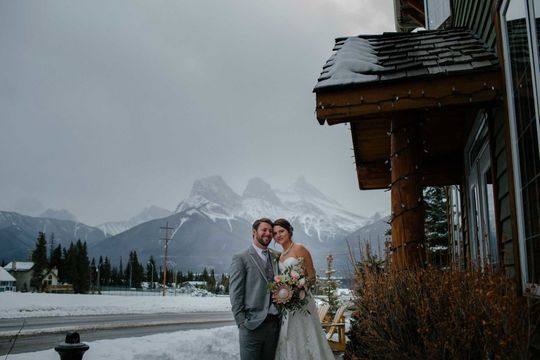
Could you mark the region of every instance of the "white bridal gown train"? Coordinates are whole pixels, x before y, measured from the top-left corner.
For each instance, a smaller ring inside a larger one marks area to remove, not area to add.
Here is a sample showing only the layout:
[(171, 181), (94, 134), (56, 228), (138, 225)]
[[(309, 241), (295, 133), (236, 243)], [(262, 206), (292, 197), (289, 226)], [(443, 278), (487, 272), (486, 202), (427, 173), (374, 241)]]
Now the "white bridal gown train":
[[(282, 321), (276, 353), (275, 360), (334, 360), (335, 358), (330, 348), (326, 339), (319, 319), (317, 309), (313, 297), (310, 297), (307, 307), (310, 314), (304, 314), (300, 312), (289, 314)], [(279, 263), (280, 272), (289, 266), (295, 265), (300, 261), (296, 258), (290, 257)]]

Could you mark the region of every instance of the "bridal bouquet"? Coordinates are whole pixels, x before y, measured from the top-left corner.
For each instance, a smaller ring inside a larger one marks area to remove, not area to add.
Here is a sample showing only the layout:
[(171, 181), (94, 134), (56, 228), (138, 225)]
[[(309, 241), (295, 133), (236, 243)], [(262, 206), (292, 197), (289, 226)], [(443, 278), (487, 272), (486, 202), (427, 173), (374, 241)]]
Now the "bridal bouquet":
[(280, 274), (274, 277), (274, 281), (267, 286), (270, 288), (273, 300), (281, 316), (286, 317), (288, 313), (293, 313), (297, 311), (300, 311), (305, 314), (310, 314), (306, 306), (308, 302), (309, 295), (308, 290), (310, 285), (306, 276), (305, 268), (303, 259), (299, 258), (300, 261), (296, 264), (288, 267)]

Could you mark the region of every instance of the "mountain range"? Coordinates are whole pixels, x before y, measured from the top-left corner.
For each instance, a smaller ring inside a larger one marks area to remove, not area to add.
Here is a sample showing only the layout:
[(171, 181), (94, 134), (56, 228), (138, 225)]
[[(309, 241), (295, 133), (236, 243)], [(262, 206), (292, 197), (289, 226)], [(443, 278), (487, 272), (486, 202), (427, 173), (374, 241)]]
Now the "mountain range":
[[(168, 249), (168, 265), (179, 270), (200, 270), (204, 267), (213, 268), (218, 272), (227, 272), (231, 257), (249, 246), (251, 237), (251, 225), (254, 220), (261, 217), (277, 218), (286, 217), (294, 226), (294, 240), (304, 244), (310, 249), (318, 270), (326, 266), (324, 258), (329, 253), (335, 254), (335, 267), (347, 267), (349, 242), (357, 236), (366, 236), (359, 231), (367, 225), (384, 232), (388, 226), (378, 214), (369, 218), (353, 213), (325, 195), (301, 176), (285, 190), (274, 189), (261, 178), (252, 178), (247, 184), (241, 195), (237, 193), (219, 176), (212, 176), (194, 181), (190, 195), (178, 204), (174, 213), (154, 206), (145, 209), (142, 213), (124, 222), (106, 223), (94, 228), (72, 221), (26, 217), (14, 213), (0, 212), (0, 257), (9, 262), (18, 251), (11, 251), (12, 256), (5, 256), (5, 250), (19, 248), (18, 254), (27, 254), (33, 246), (38, 231), (54, 232), (56, 241), (63, 244), (78, 239), (87, 240), (90, 257), (108, 256), (114, 264), (126, 258), (130, 250), (136, 250), (140, 260), (145, 262), (152, 254), (160, 266), (163, 261), (164, 238), (169, 236)], [(1, 221), (1, 216), (14, 218), (11, 225), (5, 226), (9, 221)], [(369, 234), (371, 240), (385, 235)], [(164, 226), (170, 227), (169, 234), (164, 233)]]

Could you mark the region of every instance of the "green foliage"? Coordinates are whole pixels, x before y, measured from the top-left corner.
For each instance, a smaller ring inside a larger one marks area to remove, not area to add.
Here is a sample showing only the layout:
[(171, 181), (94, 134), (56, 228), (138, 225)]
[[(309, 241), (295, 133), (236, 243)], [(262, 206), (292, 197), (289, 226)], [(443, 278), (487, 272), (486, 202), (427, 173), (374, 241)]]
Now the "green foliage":
[(447, 206), (446, 192), (444, 187), (428, 187), (424, 189), (424, 201), (426, 206), (425, 213), (425, 229), (427, 254), (428, 262), (433, 265), (442, 268), (448, 266), (448, 246), (449, 238), (448, 229)]
[(136, 251), (131, 251), (129, 255), (129, 261), (126, 267), (125, 273), (125, 277), (128, 281), (129, 286), (132, 288), (141, 288), (141, 284), (144, 279), (144, 270), (143, 266), (139, 263), (138, 258)]
[(327, 259), (327, 269), (325, 272), (325, 277), (319, 280), (318, 289), (318, 293), (326, 296), (325, 302), (329, 304), (329, 309), (328, 314), (333, 317), (335, 313), (341, 304), (338, 297), (337, 293), (337, 289), (339, 284), (334, 275), (336, 272), (333, 268), (333, 259), (332, 255), (328, 255), (326, 259)]
[(33, 272), (31, 280), (31, 286), (40, 292), (43, 291), (43, 287), (42, 282), (46, 274), (45, 273), (49, 268), (49, 262), (47, 256), (47, 245), (46, 236), (44, 232), (39, 232), (36, 242), (36, 246), (32, 253), (31, 259), (34, 264), (33, 268)]
[(80, 239), (76, 242), (75, 251), (75, 263), (76, 273), (74, 277), (73, 287), (75, 293), (87, 293), (90, 288), (90, 264), (88, 256), (86, 242), (82, 243)]

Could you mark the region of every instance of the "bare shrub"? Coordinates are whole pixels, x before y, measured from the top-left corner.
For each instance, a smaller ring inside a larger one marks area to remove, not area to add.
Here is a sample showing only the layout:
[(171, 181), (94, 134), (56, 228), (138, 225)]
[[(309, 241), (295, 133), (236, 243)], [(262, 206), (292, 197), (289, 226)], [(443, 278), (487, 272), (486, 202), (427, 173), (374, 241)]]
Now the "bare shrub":
[(444, 271), (433, 268), (393, 271), (387, 271), (371, 266), (357, 267), (355, 291), (355, 310), (352, 316), (346, 359), (516, 359), (526, 358), (530, 331), (528, 321), (530, 317), (526, 299), (518, 294), (512, 280), (499, 273), (490, 270), (452, 271)]

